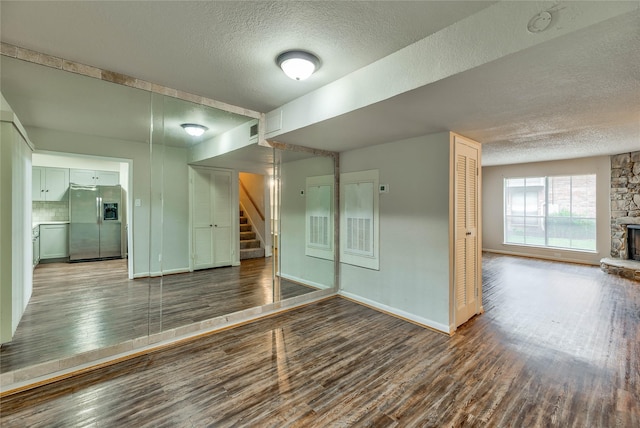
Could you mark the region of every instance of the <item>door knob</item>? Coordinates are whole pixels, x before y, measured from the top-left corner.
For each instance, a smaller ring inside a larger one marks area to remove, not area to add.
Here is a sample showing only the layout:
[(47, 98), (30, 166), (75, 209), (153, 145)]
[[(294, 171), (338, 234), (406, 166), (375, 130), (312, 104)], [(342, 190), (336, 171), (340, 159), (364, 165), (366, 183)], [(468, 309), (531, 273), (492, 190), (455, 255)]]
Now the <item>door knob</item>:
[(214, 226), (210, 224), (210, 227), (212, 227)]

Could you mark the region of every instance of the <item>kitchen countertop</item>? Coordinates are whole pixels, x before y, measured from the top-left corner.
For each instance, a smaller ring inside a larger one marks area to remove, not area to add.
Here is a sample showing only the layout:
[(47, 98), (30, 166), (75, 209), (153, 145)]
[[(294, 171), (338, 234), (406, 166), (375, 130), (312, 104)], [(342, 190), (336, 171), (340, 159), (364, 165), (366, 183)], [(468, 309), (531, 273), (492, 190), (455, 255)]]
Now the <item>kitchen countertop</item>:
[(68, 221), (41, 221), (33, 222), (32, 224), (32, 228), (45, 224), (67, 224), (71, 223), (67, 220)]

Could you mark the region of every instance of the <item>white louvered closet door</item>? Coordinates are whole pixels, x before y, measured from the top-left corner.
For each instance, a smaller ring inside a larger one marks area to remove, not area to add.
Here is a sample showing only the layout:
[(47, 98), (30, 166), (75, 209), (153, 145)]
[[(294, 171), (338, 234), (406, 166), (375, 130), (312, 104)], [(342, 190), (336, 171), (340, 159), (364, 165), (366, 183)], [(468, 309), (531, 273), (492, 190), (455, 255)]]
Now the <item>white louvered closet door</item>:
[(455, 314), (456, 326), (461, 325), (477, 313), (479, 309), (478, 299), (480, 283), (478, 260), (479, 255), (478, 224), (479, 180), (478, 149), (456, 136), (454, 148), (455, 164), (455, 182), (454, 189), (455, 205), (454, 210), (455, 232), (454, 284), (455, 290)]

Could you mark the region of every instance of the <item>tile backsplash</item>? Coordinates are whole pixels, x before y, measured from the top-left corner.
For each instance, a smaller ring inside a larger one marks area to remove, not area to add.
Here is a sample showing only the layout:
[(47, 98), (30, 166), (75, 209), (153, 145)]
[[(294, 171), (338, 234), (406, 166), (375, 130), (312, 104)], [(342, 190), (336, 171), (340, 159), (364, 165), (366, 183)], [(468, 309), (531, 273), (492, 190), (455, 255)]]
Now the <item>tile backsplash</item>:
[(45, 201), (34, 201), (32, 204), (32, 222), (49, 221), (69, 221), (69, 206), (68, 201), (47, 202)]

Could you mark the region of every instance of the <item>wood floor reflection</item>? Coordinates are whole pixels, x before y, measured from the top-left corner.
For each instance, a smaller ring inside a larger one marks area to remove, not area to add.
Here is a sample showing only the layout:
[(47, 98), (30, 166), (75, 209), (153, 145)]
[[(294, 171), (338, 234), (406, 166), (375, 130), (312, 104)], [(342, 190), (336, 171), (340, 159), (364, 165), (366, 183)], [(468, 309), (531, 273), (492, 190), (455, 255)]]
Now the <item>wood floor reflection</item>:
[[(0, 372), (5, 372), (117, 344), (130, 339), (266, 304), (273, 301), (271, 273), (271, 258), (242, 260), (241, 266), (206, 270), (154, 278), (127, 280), (127, 260), (115, 260), (81, 263), (54, 263), (38, 265), (34, 272), (34, 284), (33, 295), (11, 343), (5, 344), (0, 348)], [(309, 293), (315, 289), (282, 280), (281, 299)]]
[(640, 284), (601, 272), (599, 268), (493, 255), (484, 255), (484, 312), (460, 328), (451, 338), (339, 298), (334, 298), (76, 377), (3, 399), (0, 423), (3, 427), (29, 426), (172, 427), (235, 427), (345, 427), (349, 426), (402, 427), (484, 426), (543, 427), (640, 427)]

